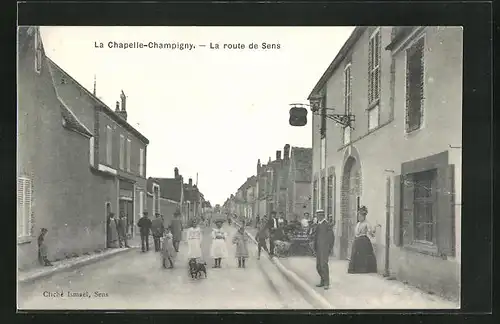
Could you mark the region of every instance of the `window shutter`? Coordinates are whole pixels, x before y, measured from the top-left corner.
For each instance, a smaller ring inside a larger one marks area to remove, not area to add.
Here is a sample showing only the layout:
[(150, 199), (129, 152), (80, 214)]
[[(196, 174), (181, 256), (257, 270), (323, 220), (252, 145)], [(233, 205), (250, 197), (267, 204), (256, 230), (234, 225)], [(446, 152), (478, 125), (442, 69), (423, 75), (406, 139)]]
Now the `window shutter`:
[(405, 245), (411, 244), (413, 240), (413, 212), (414, 190), (413, 177), (407, 174), (402, 176), (403, 180), (401, 184), (402, 188), (402, 215), (401, 219), (402, 237), (402, 243)]
[(393, 227), (394, 225), (393, 234), (393, 241), (396, 246), (401, 246), (402, 238), (401, 220), (402, 216), (402, 210), (401, 208), (402, 194), (401, 190), (402, 176), (394, 176), (394, 206)]
[(32, 235), (32, 223), (33, 225), (32, 218), (31, 208), (32, 204), (32, 192), (31, 179), (24, 179), (25, 184), (24, 187), (25, 192), (24, 207), (25, 211), (26, 223), (25, 223), (27, 227), (25, 230), (25, 235), (30, 236)]
[(23, 236), (24, 232), (25, 209), (24, 200), (24, 179), (22, 178), (18, 178), (17, 203), (18, 201), (17, 208), (17, 212), (18, 232), (18, 236)]
[(455, 224), (454, 209), (455, 205), (454, 184), (454, 165), (446, 165), (439, 168), (438, 169), (437, 203), (438, 205), (436, 221), (437, 221), (437, 238), (438, 250), (442, 256), (453, 256), (455, 252), (455, 229), (454, 222)]
[(420, 90), (420, 109), (419, 113), (416, 117), (419, 119), (417, 121), (418, 129), (421, 125), (423, 120), (424, 106), (424, 38), (421, 38), (418, 42), (418, 50), (417, 50), (420, 56), (420, 86), (419, 84)]
[(372, 75), (373, 65), (373, 37), (369, 42), (368, 62), (368, 101), (370, 105), (373, 99)]

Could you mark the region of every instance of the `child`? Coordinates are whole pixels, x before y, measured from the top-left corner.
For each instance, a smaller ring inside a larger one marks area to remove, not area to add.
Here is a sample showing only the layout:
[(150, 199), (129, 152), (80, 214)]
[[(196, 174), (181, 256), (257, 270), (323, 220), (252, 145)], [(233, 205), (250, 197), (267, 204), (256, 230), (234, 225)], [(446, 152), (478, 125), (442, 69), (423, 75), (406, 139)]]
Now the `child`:
[(226, 234), (222, 228), (223, 221), (217, 219), (216, 224), (216, 228), (212, 232), (212, 238), (211, 255), (214, 260), (214, 264), (213, 268), (221, 268), (221, 262), (222, 258), (227, 258)]
[(200, 259), (202, 256), (201, 244), (202, 240), (202, 232), (200, 228), (196, 219), (191, 220), (191, 227), (187, 231), (188, 252), (188, 259)]
[(238, 230), (238, 231), (233, 238), (232, 243), (237, 245), (236, 246), (236, 251), (235, 256), (238, 260), (238, 268), (245, 268), (245, 259), (249, 256), (248, 247), (248, 238), (247, 234), (246, 234), (243, 226), (241, 226)]
[[(165, 234), (163, 238), (162, 257), (162, 265), (164, 268), (168, 268), (170, 269), (174, 267), (174, 261), (176, 254), (175, 247), (174, 249), (173, 242), (173, 236), (168, 227), (165, 231)], [(168, 267), (166, 266), (166, 262), (168, 259), (170, 266)]]

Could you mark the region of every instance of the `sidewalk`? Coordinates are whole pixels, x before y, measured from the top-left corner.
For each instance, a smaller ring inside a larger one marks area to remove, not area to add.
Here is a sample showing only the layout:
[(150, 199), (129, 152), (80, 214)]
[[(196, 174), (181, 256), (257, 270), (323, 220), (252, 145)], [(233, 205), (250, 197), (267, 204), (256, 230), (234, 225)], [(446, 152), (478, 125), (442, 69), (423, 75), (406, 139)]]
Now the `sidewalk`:
[[(331, 289), (327, 290), (315, 287), (319, 280), (316, 268), (316, 258), (307, 256), (282, 258), (273, 258), (274, 263), (283, 273), (287, 277), (302, 290), (307, 290), (306, 293), (324, 304), (329, 303), (334, 309), (460, 309), (459, 301), (450, 301), (427, 293), (419, 289), (394, 280), (388, 280), (377, 274), (347, 274), (348, 261), (331, 258), (329, 264)], [(247, 231), (253, 239), (258, 229), (248, 227)], [(294, 279), (296, 275), (298, 280)]]
[[(66, 271), (102, 260), (131, 250), (140, 247), (140, 238), (134, 238), (128, 241), (130, 248), (121, 248), (107, 249), (97, 253), (95, 252), (88, 255), (83, 255), (78, 257), (52, 262), (53, 266), (44, 267), (40, 266), (22, 271), (18, 270), (17, 276), (19, 284), (24, 284), (32, 282), (36, 280), (44, 278), (60, 272)], [(152, 244), (152, 239), (150, 239), (150, 240)]]
[(425, 292), (416, 288), (395, 280), (387, 280), (378, 274), (347, 274), (348, 261), (331, 259), (329, 263), (331, 288), (325, 291), (324, 289), (315, 287), (319, 280), (319, 277), (316, 270), (316, 260), (312, 257), (288, 257), (288, 258), (279, 259), (283, 266), (294, 272), (302, 279), (327, 300), (335, 309), (450, 309), (459, 309), (460, 306), (458, 302), (453, 302)]

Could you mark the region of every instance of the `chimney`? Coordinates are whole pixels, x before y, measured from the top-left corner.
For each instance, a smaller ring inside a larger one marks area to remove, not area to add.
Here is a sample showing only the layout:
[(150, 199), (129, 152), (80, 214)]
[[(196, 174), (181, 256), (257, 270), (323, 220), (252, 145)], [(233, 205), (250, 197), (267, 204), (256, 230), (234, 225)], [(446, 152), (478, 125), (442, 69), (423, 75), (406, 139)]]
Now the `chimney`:
[(268, 165), (270, 162), (271, 164), (272, 159), (271, 161), (271, 157), (269, 157)]
[(192, 178), (189, 178), (189, 186), (192, 186)]
[(282, 151), (278, 150), (276, 152), (276, 160), (281, 160), (281, 152)]
[(121, 103), (121, 108), (122, 108), (120, 112), (120, 116), (125, 120), (127, 120), (126, 101), (126, 97), (123, 91), (123, 89), (120, 95)]
[(118, 113), (120, 112), (120, 105), (119, 101), (116, 101), (116, 105), (115, 112)]
[(261, 174), (260, 173), (261, 167), (261, 163), (260, 159), (258, 159), (257, 168), (257, 175)]
[(287, 143), (284, 147), (284, 159), (287, 160), (289, 159), (290, 155), (290, 145), (288, 144)]
[(175, 179), (177, 179), (178, 181), (179, 177), (179, 170), (176, 166), (174, 169), (174, 173)]

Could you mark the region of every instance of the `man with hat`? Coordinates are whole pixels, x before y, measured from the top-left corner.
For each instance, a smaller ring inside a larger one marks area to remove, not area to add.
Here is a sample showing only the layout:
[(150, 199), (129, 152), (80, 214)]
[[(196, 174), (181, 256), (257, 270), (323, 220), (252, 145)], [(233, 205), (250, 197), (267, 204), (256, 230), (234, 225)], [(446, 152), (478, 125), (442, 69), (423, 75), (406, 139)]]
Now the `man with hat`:
[(174, 217), (170, 225), (170, 230), (173, 236), (173, 245), (176, 252), (179, 252), (179, 244), (182, 238), (182, 234), (183, 228), (181, 218), (181, 214), (179, 210), (175, 210)]
[(155, 214), (156, 218), (151, 222), (151, 230), (153, 237), (155, 249), (155, 252), (160, 252), (161, 249), (160, 240), (164, 233), (164, 226), (163, 219), (160, 214), (161, 213), (157, 213)]
[(141, 242), (142, 252), (150, 251), (149, 250), (149, 235), (151, 228), (152, 224), (151, 220), (148, 217), (148, 213), (149, 212), (145, 211), (143, 213), (143, 217), (141, 217), (137, 224), (140, 229)]
[(334, 236), (333, 230), (327, 221), (324, 210), (317, 210), (316, 215), (318, 220), (318, 224), (315, 227), (313, 239), (315, 254), (316, 252), (316, 268), (318, 273), (320, 277), (320, 282), (316, 287), (323, 287), (325, 290), (330, 288), (329, 275), (329, 268), (328, 264), (329, 256), (333, 248)]
[(274, 256), (275, 240), (275, 233), (279, 226), (278, 220), (276, 216), (277, 215), (276, 211), (271, 211), (271, 216), (267, 224), (267, 226), (269, 230), (270, 252), (270, 257)]

